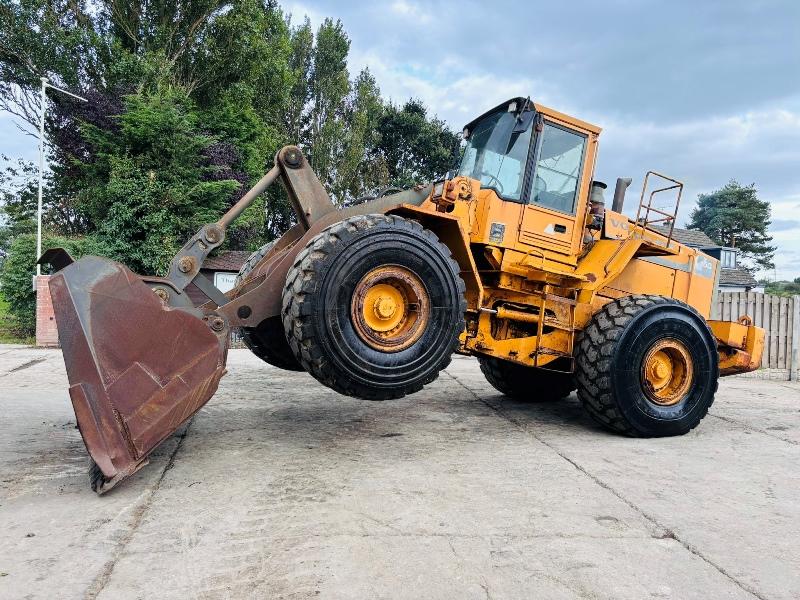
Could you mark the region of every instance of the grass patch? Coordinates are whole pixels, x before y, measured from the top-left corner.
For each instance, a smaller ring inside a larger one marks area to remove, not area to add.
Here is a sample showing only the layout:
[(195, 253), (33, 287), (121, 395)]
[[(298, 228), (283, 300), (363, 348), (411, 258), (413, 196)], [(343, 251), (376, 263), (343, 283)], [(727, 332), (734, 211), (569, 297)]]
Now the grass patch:
[(15, 317), (8, 312), (9, 305), (0, 292), (0, 344), (23, 344), (32, 345), (36, 342), (33, 337), (19, 337), (17, 323)]

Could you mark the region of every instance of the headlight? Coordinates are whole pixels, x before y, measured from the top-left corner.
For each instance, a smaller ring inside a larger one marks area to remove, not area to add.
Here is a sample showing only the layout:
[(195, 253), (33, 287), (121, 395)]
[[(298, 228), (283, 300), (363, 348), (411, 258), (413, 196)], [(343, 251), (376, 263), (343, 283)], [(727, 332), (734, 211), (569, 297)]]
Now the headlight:
[(445, 182), (446, 181), (442, 180), (435, 183), (434, 182), (432, 197), (436, 198), (442, 196), (444, 189)]

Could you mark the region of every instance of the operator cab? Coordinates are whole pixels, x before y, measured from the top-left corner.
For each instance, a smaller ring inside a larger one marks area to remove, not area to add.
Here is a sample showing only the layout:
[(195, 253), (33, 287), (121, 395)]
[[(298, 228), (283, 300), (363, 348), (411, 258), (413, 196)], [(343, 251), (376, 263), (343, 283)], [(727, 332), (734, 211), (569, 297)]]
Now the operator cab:
[(518, 223), (503, 223), (505, 230), (519, 230), (518, 240), (504, 239), (502, 245), (512, 245), (514, 241), (551, 250), (569, 256), (574, 256), (580, 246), (594, 161), (596, 142), (600, 128), (536, 104), (527, 99), (517, 98), (501, 104), (468, 124), (464, 130), (466, 146), (457, 174), (479, 181), (482, 190), (492, 190), (502, 201), (523, 205), (516, 211)]

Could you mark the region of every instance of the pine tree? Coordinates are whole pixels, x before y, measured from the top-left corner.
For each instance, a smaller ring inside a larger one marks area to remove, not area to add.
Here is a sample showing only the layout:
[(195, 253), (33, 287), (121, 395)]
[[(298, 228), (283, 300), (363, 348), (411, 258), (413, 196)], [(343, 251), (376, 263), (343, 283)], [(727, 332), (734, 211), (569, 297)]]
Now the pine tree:
[(742, 186), (734, 179), (723, 187), (709, 194), (699, 194), (698, 205), (692, 212), (689, 228), (704, 231), (715, 243), (728, 247), (737, 248), (741, 259), (745, 261), (741, 266), (751, 271), (774, 268), (773, 258), (777, 247), (770, 244), (773, 238), (768, 234), (768, 228), (771, 223), (771, 210), (769, 202), (760, 200), (754, 184)]

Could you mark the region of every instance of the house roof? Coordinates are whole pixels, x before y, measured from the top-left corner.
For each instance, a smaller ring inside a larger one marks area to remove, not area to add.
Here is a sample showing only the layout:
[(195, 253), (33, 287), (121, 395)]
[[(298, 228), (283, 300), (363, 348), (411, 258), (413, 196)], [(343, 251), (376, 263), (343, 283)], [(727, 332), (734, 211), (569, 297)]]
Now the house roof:
[[(702, 231), (698, 230), (686, 229), (675, 227), (673, 231), (673, 239), (684, 245), (692, 247), (720, 247), (711, 238)], [(657, 231), (665, 236), (669, 234), (669, 226), (664, 226), (650, 225), (649, 227)]]
[(225, 251), (215, 256), (209, 257), (204, 260), (201, 268), (204, 270), (221, 271), (238, 272), (250, 256), (252, 252), (235, 250), (233, 251)]
[(720, 274), (719, 286), (732, 286), (755, 287), (759, 284), (750, 272), (741, 268), (736, 268), (732, 269), (728, 268), (722, 268)]
[[(673, 239), (684, 245), (696, 248), (703, 250), (707, 250), (722, 247), (715, 243), (710, 237), (700, 230), (685, 229), (676, 227), (673, 231)], [(742, 268), (722, 268), (720, 272), (719, 286), (732, 286), (753, 288), (759, 284), (750, 272)], [(650, 225), (651, 228), (665, 235), (669, 234), (669, 226), (662, 226)]]

